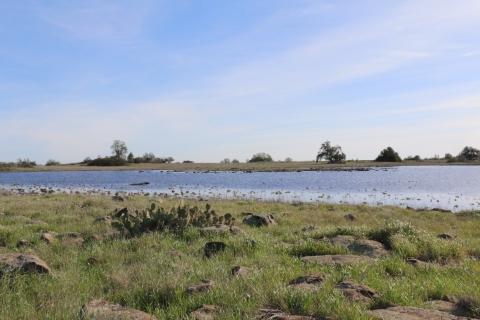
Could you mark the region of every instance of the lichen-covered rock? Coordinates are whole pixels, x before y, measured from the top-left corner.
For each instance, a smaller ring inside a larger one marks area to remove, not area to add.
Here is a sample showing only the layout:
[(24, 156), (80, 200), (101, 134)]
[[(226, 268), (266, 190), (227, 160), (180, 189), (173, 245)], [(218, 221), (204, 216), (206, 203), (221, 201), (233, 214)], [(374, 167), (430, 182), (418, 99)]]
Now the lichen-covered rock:
[(20, 248), (26, 246), (32, 246), (32, 243), (29, 241), (24, 239), (20, 239), (22, 240), (19, 240), (17, 244), (17, 248)]
[(93, 222), (98, 223), (104, 223), (108, 225), (111, 225), (112, 221), (110, 217), (109, 216), (106, 216), (98, 218)]
[(200, 231), (201, 233), (214, 234), (226, 233), (230, 231), (230, 226), (224, 225), (218, 224), (220, 225), (215, 225), (207, 227), (201, 228), (200, 227)]
[(214, 319), (213, 314), (217, 313), (220, 311), (220, 307), (219, 307), (215, 305), (207, 305), (203, 304), (203, 305), (192, 312), (191, 313), (192, 316), (197, 320), (212, 320)]
[(317, 256), (306, 256), (301, 258), (302, 261), (306, 263), (315, 263), (327, 265), (344, 264), (352, 264), (362, 262), (374, 261), (375, 260), (367, 256), (351, 255), (321, 255)]
[(18, 253), (8, 253), (6, 254), (0, 254), (0, 272), (4, 274), (6, 273), (18, 271), (29, 273), (46, 274), (51, 274), (51, 271), (48, 265), (41, 259), (34, 255), (30, 255)]
[(48, 244), (53, 244), (55, 241), (54, 236), (52, 234), (48, 233), (43, 233), (40, 238), (40, 239), (44, 241)]
[(83, 305), (80, 311), (80, 315), (82, 319), (103, 320), (158, 320), (155, 316), (151, 315), (139, 310), (131, 309), (115, 303), (100, 299), (96, 299), (89, 302)]
[(256, 214), (248, 216), (243, 220), (243, 223), (249, 225), (258, 227), (265, 226), (273, 226), (277, 225), (277, 223), (274, 218), (272, 214), (260, 213), (262, 214)]
[(351, 251), (358, 254), (363, 254), (373, 258), (377, 258), (384, 257), (388, 254), (388, 252), (383, 244), (379, 242), (371, 240), (356, 240), (347, 247)]
[(237, 276), (244, 276), (250, 273), (251, 271), (251, 269), (247, 267), (241, 266), (237, 266), (233, 268), (232, 267), (231, 273), (232, 275)]
[(344, 220), (345, 219), (348, 221), (353, 221), (357, 219), (356, 216), (355, 216), (352, 214), (348, 214), (344, 216)]
[(416, 268), (421, 268), (425, 269), (430, 267), (433, 265), (430, 263), (419, 260), (415, 258), (409, 258), (408, 260), (407, 258), (407, 263), (408, 263), (415, 267)]
[(334, 237), (322, 239), (322, 241), (328, 244), (334, 245), (346, 248), (355, 241), (355, 238), (353, 236), (343, 235), (338, 235)]
[(321, 288), (326, 277), (324, 274), (308, 274), (296, 278), (291, 281), (290, 282), (288, 286), (291, 288)]
[(398, 306), (396, 307), (391, 307), (384, 309), (378, 309), (369, 312), (374, 316), (384, 320), (446, 320), (473, 320), (473, 318), (463, 317), (453, 315), (449, 313), (436, 310), (432, 310), (415, 307)]
[(213, 288), (215, 285), (214, 281), (207, 279), (205, 279), (198, 283), (187, 288), (186, 293), (191, 294), (206, 292)]
[(353, 282), (353, 281), (346, 280), (341, 282), (335, 286), (334, 290), (340, 293), (349, 300), (356, 302), (361, 302), (370, 303), (374, 297), (377, 297), (378, 295), (376, 290), (364, 285)]

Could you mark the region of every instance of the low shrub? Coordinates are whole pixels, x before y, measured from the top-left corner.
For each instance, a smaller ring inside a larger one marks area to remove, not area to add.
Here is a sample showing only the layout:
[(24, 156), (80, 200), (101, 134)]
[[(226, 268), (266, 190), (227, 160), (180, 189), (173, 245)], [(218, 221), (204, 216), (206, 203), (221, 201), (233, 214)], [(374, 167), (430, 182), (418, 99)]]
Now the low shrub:
[(31, 168), (37, 165), (35, 161), (32, 161), (27, 158), (22, 160), (23, 159), (19, 158), (16, 163), (15, 165), (18, 167)]
[(51, 159), (47, 161), (45, 165), (46, 166), (59, 166), (61, 163), (52, 159)]
[(120, 158), (120, 159), (113, 157), (107, 157), (103, 158), (99, 158), (92, 160), (88, 163), (88, 166), (123, 166), (127, 164), (127, 161), (124, 159)]

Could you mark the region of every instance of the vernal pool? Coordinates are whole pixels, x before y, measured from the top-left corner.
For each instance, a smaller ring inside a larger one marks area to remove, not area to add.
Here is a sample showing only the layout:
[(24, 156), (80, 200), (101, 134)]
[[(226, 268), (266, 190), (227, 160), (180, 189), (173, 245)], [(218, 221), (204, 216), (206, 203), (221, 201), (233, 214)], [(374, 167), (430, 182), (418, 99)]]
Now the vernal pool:
[[(42, 193), (46, 190), (52, 193), (65, 192), (79, 192), (114, 193), (119, 191), (128, 194), (147, 194), (153, 196), (163, 195), (181, 197), (209, 199), (213, 198), (268, 201), (295, 202), (364, 203), (370, 205), (391, 205), (416, 208), (440, 208), (454, 211), (480, 209), (480, 166), (404, 166), (400, 167), (376, 167), (366, 171), (315, 171), (293, 172), (207, 172), (143, 171), (85, 171), (63, 172), (10, 172), (0, 173), (0, 187), (20, 192), (33, 192)], [(149, 184), (134, 185), (145, 182)]]

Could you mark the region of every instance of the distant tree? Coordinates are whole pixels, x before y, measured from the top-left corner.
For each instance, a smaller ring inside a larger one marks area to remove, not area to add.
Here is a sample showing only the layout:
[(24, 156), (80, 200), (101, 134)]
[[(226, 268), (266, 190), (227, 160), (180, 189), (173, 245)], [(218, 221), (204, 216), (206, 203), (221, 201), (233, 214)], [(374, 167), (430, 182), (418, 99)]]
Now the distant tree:
[(128, 151), (128, 149), (125, 144), (125, 142), (118, 140), (114, 140), (114, 141), (111, 147), (112, 151), (112, 155), (117, 159), (126, 159), (126, 155)]
[(470, 161), (479, 159), (480, 155), (480, 150), (472, 147), (467, 146), (459, 153), (458, 158), (462, 157)]
[(289, 157), (288, 156), (285, 160), (285, 162), (290, 163), (288, 162), (293, 162), (293, 159)]
[(165, 159), (166, 164), (167, 163), (171, 163), (175, 161), (173, 157), (168, 157), (166, 158)]
[(148, 163), (152, 162), (155, 158), (155, 155), (154, 154), (150, 152), (151, 153), (145, 153), (142, 158), (143, 158), (143, 162)]
[(127, 160), (129, 163), (133, 163), (134, 161), (134, 156), (132, 152), (131, 151), (128, 155)]
[(233, 163), (237, 164), (240, 163), (239, 160), (235, 159), (233, 159), (232, 162)]
[(220, 163), (226, 163), (227, 164), (231, 162), (229, 158), (226, 158), (222, 160), (221, 159)]
[(194, 161), (188, 160), (184, 160), (183, 163), (194, 163)]
[(375, 161), (384, 162), (402, 162), (402, 160), (398, 153), (394, 151), (394, 149), (390, 147), (386, 147), (388, 148), (382, 150), (379, 155), (375, 160)]
[(247, 161), (249, 162), (272, 162), (273, 160), (271, 156), (270, 155), (263, 152), (259, 152), (261, 153), (254, 154), (250, 160)]
[(453, 157), (452, 154), (448, 153), (446, 153), (444, 157), (446, 160), (450, 160), (454, 158)]
[(344, 163), (346, 158), (346, 155), (342, 152), (342, 148), (338, 145), (334, 146), (331, 145), (330, 141), (326, 140), (321, 146), (320, 149), (317, 154), (316, 158), (316, 162), (317, 162), (323, 159), (327, 160), (330, 163)]
[(89, 157), (85, 157), (83, 161), (82, 162), (82, 163), (86, 163), (87, 164), (93, 160)]
[(59, 166), (60, 164), (61, 163), (52, 159), (51, 159), (47, 161), (45, 165), (46, 166)]
[(421, 161), (421, 159), (419, 155), (414, 155), (416, 156), (409, 156), (403, 159), (406, 161)]
[(18, 167), (22, 167), (29, 168), (33, 167), (37, 165), (35, 161), (32, 161), (27, 158), (22, 160), (21, 158), (18, 158), (16, 164), (14, 164)]

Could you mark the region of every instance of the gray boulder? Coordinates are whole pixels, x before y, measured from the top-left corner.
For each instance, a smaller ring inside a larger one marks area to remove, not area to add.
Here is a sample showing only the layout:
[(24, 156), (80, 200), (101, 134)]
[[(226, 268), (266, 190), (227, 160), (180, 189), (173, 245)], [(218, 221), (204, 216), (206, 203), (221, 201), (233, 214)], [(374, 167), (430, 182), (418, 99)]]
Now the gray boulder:
[(103, 320), (113, 320), (117, 319), (126, 320), (158, 320), (155, 316), (151, 315), (139, 310), (134, 309), (130, 309), (119, 304), (118, 304), (100, 299), (96, 299), (89, 302), (83, 305), (80, 311), (80, 315), (82, 319)]

